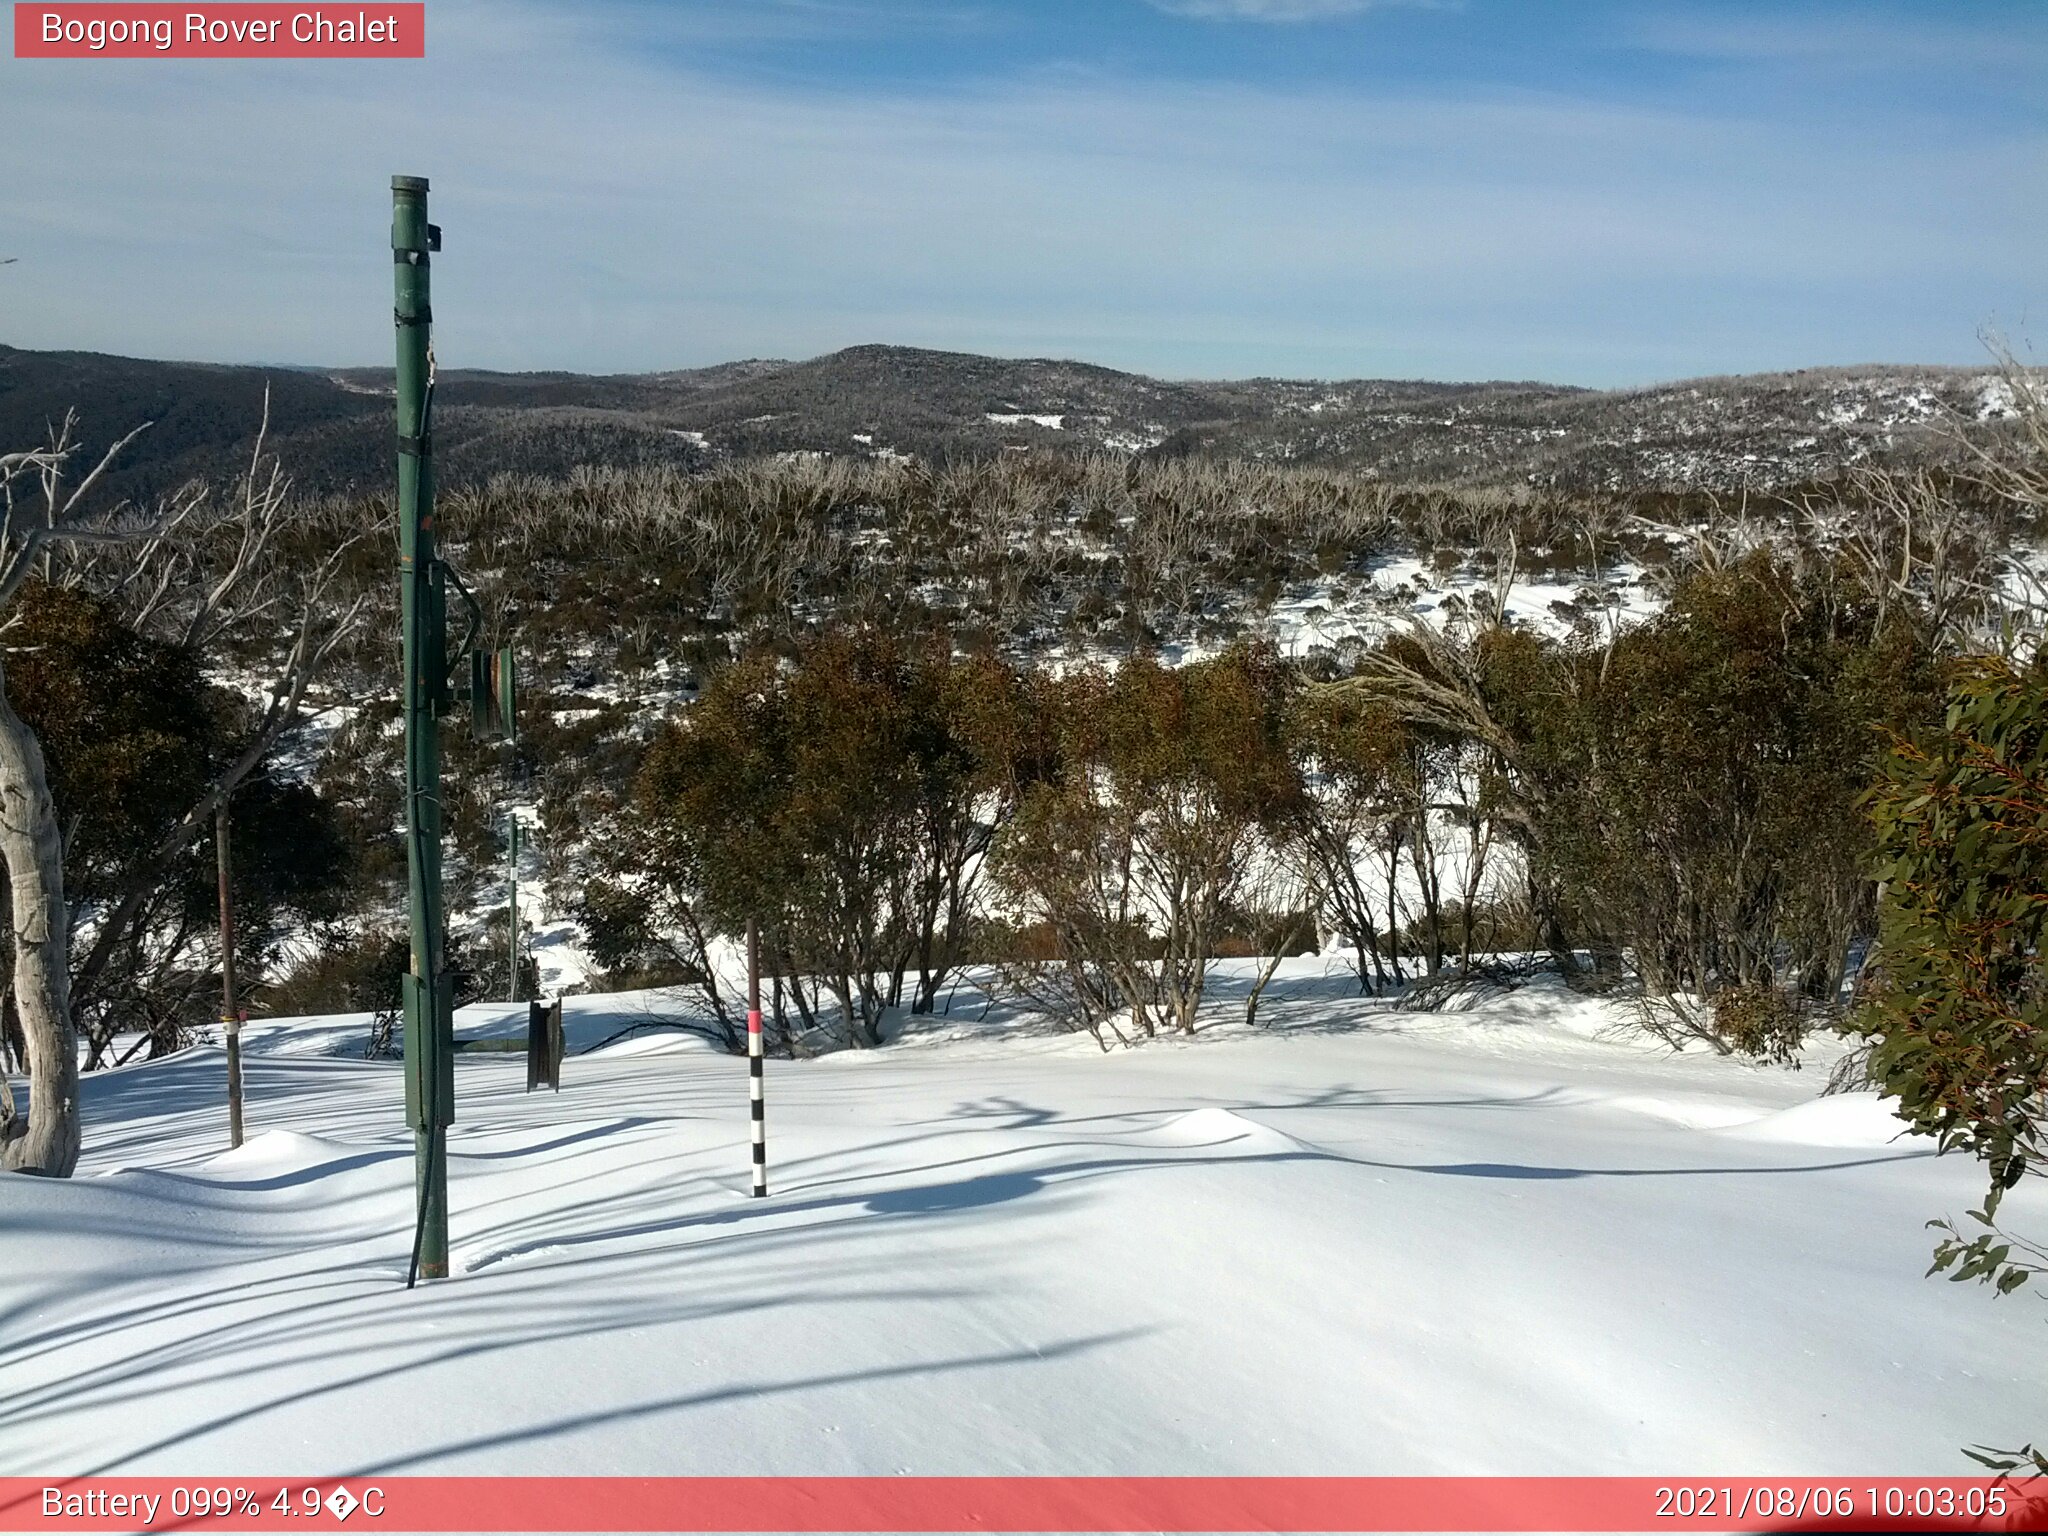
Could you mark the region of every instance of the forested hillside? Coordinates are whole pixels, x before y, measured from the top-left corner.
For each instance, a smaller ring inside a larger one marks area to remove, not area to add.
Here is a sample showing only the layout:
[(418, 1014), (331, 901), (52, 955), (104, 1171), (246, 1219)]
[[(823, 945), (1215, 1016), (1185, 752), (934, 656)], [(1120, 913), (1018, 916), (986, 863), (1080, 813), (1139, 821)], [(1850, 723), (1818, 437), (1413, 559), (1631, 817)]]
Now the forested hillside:
[[(864, 345), (803, 362), (754, 361), (648, 375), (494, 374), (448, 368), (436, 385), (443, 482), (475, 485), (503, 472), (561, 478), (579, 465), (698, 467), (777, 453), (938, 463), (1017, 450), (1181, 456), (1341, 468), (1392, 484), (1600, 491), (1772, 488), (1834, 475), (1849, 467), (1951, 460), (1958, 440), (1997, 443), (2012, 433), (2012, 398), (1996, 371), (1930, 368), (1819, 369), (1602, 392), (1528, 383), (1437, 383), (1385, 380), (1172, 382), (1076, 363)], [(156, 423), (114, 470), (109, 487), (138, 495), (165, 494), (186, 478), (224, 475), (252, 443), (266, 386), (272, 393), (272, 438), (302, 491), (375, 491), (389, 473), (389, 370), (221, 367), (69, 353), (35, 353), (0, 347), (0, 442), (37, 444), (67, 408), (79, 411), (87, 448), (102, 446), (140, 420)]]

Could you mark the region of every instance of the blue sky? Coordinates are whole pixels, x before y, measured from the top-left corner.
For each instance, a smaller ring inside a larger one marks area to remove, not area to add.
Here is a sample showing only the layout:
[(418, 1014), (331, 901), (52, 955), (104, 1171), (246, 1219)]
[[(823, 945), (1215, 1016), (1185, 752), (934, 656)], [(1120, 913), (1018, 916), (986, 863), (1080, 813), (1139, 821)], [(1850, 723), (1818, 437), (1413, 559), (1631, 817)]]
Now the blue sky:
[(0, 341), (222, 361), (376, 363), (389, 355), (388, 270), (379, 260), (392, 171), (430, 175), (448, 246), (436, 269), (437, 349), (450, 365), (639, 371), (884, 341), (1013, 355), (1064, 355), (1171, 376), (1486, 377), (1622, 385), (1704, 374), (1871, 361), (1980, 362), (1986, 328), (2028, 344), (2048, 318), (2048, 4), (1565, 4), (1558, 0), (689, 0), (544, 5), (531, 0), (430, 0), (424, 62), (0, 61), (0, 256)]

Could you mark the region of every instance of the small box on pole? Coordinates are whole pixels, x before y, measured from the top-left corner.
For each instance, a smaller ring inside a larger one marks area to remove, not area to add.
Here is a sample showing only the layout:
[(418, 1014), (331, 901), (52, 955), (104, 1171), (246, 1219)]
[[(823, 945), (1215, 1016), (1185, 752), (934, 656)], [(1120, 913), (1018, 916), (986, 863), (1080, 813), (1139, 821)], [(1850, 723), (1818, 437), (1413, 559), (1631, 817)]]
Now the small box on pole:
[(447, 568), (437, 560), (428, 570), (428, 601), (425, 622), (426, 671), (424, 679), (430, 695), (433, 712), (437, 718), (454, 714), (456, 702), (444, 659), (447, 648)]
[(493, 657), (492, 678), (498, 718), (498, 734), (508, 741), (517, 742), (516, 690), (514, 653), (509, 647), (496, 652)]
[(472, 731), (477, 741), (499, 740), (498, 717), (492, 682), (493, 658), (489, 653), (473, 650), (469, 655), (470, 681), (469, 693)]

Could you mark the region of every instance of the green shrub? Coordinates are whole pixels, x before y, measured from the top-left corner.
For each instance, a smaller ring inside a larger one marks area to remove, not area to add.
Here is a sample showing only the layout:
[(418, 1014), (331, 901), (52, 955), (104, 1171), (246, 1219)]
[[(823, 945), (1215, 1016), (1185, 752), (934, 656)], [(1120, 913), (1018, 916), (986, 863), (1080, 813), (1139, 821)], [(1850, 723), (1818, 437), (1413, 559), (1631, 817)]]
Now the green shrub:
[[(403, 929), (376, 929), (365, 933), (331, 935), (310, 958), (303, 960), (261, 994), (264, 1013), (285, 1016), (383, 1011), (402, 1006), (401, 975), (411, 967), (410, 935)], [(451, 935), (443, 960), (455, 979), (457, 1006), (506, 997), (506, 965), (501, 930), (497, 945), (472, 946)], [(531, 956), (521, 956), (520, 997), (538, 996), (538, 965)]]
[(2048, 667), (2039, 661), (2023, 673), (1998, 660), (1974, 664), (1960, 681), (1941, 728), (1896, 742), (1868, 804), (1885, 856), (1878, 970), (1856, 1026), (1874, 1041), (1870, 1073), (1918, 1130), (1985, 1160), (1992, 1182), (1988, 1216), (2004, 1191), (2043, 1162), (2044, 1105), (2048, 1105), (2048, 786)]
[(1779, 1064), (1793, 1064), (1806, 1032), (1806, 1021), (1796, 1002), (1781, 988), (1766, 984), (1744, 984), (1722, 988), (1712, 997), (1712, 1027), (1719, 1042), (1733, 1053)]
[(331, 938), (310, 957), (295, 966), (267, 990), (263, 999), (264, 1011), (276, 1016), (374, 1011), (401, 1006), (401, 974), (410, 967), (410, 943), (406, 931), (393, 929)]

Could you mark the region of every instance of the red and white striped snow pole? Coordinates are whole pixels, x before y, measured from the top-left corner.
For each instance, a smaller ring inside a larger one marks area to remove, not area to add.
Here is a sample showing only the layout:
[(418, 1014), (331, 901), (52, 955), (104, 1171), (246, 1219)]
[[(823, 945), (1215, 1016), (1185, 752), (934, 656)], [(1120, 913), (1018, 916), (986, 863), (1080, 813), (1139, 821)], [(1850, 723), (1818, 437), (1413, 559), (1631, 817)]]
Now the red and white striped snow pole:
[(768, 1194), (766, 1159), (764, 1079), (764, 1049), (759, 979), (760, 969), (758, 924), (750, 920), (747, 931), (748, 969), (748, 1039), (753, 1197), (764, 1197)]

